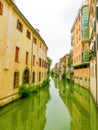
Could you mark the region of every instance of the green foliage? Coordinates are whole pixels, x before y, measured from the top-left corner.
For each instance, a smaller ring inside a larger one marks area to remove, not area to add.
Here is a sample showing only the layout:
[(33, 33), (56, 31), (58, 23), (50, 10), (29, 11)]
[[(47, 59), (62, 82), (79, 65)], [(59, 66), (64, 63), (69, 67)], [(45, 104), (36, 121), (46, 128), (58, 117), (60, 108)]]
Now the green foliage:
[(55, 72), (51, 71), (51, 77), (54, 77), (54, 73)]
[(31, 86), (28, 84), (22, 84), (19, 88), (19, 92), (18, 92), (21, 98), (24, 98), (29, 96), (33, 93), (38, 91), (43, 87), (49, 86), (50, 78), (49, 80), (49, 76), (46, 80), (44, 80), (42, 84), (34, 85), (36, 86)]
[(24, 98), (27, 97), (31, 95), (31, 88), (29, 84), (22, 84), (19, 88), (19, 95), (22, 97), (20, 98)]
[(68, 60), (68, 65), (71, 65), (73, 62), (72, 58), (70, 57)]
[(66, 73), (63, 73), (62, 78), (63, 79), (67, 78), (66, 77)]
[(47, 79), (43, 81), (42, 86), (43, 87), (48, 86), (50, 81), (50, 79), (48, 77)]
[(52, 59), (49, 57), (47, 57), (48, 63), (50, 67), (52, 63)]
[(90, 49), (89, 54), (88, 56), (91, 61), (91, 58), (94, 53), (94, 52), (95, 51), (91, 50)]
[(50, 74), (50, 67), (52, 63), (52, 59), (48, 57), (47, 56), (48, 66), (48, 70)]

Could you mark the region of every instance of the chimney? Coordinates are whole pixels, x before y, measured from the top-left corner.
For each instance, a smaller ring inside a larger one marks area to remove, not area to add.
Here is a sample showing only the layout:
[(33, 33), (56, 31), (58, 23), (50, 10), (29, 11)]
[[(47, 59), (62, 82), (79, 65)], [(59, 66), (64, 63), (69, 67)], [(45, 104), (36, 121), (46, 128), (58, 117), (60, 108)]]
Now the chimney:
[(10, 0), (14, 3), (16, 3), (16, 0)]
[(40, 30), (36, 28), (35, 30), (39, 33), (40, 33)]

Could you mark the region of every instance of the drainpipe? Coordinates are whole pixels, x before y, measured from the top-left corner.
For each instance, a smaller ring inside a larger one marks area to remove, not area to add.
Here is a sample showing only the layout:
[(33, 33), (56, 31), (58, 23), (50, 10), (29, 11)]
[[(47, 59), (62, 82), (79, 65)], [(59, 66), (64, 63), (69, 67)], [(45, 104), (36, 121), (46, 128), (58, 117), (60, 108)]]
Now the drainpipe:
[(32, 39), (31, 52), (31, 84), (32, 82), (32, 69), (33, 63), (32, 65), (33, 61), (32, 62), (33, 58), (33, 37), (34, 33), (32, 33)]
[[(97, 28), (98, 22), (96, 17), (95, 16), (96, 28), (96, 103), (98, 107), (98, 91), (97, 93), (98, 89), (98, 79), (97, 81), (98, 75), (98, 65), (97, 67), (98, 63), (98, 51), (97, 53), (98, 49), (98, 32)], [(95, 6), (96, 4), (96, 8), (98, 8), (98, 3), (96, 1)], [(96, 10), (96, 15), (98, 15), (97, 12)]]

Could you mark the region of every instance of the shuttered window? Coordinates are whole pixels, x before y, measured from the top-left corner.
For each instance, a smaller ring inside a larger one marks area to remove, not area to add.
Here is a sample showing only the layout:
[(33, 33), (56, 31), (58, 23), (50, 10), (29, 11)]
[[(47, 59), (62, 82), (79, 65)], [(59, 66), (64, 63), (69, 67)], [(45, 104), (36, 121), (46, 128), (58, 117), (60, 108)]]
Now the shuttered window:
[(30, 39), (31, 39), (31, 34), (29, 30), (27, 30), (27, 38)]
[(23, 32), (23, 25), (19, 20), (18, 18), (17, 23), (17, 29), (22, 32)]
[(15, 54), (15, 61), (18, 62), (19, 60), (19, 49), (20, 48), (16, 47)]
[(3, 5), (0, 1), (0, 15), (4, 14), (3, 13)]
[(26, 52), (26, 64), (28, 64), (28, 58), (29, 54), (30, 53)]

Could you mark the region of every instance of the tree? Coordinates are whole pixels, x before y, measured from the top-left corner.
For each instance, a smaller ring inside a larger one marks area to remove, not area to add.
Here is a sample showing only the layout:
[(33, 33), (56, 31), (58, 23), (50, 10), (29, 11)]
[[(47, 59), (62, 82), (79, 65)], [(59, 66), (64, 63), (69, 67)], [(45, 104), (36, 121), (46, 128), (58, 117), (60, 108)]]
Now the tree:
[(48, 65), (48, 72), (50, 72), (50, 67), (52, 63), (52, 59), (49, 57), (47, 57)]

